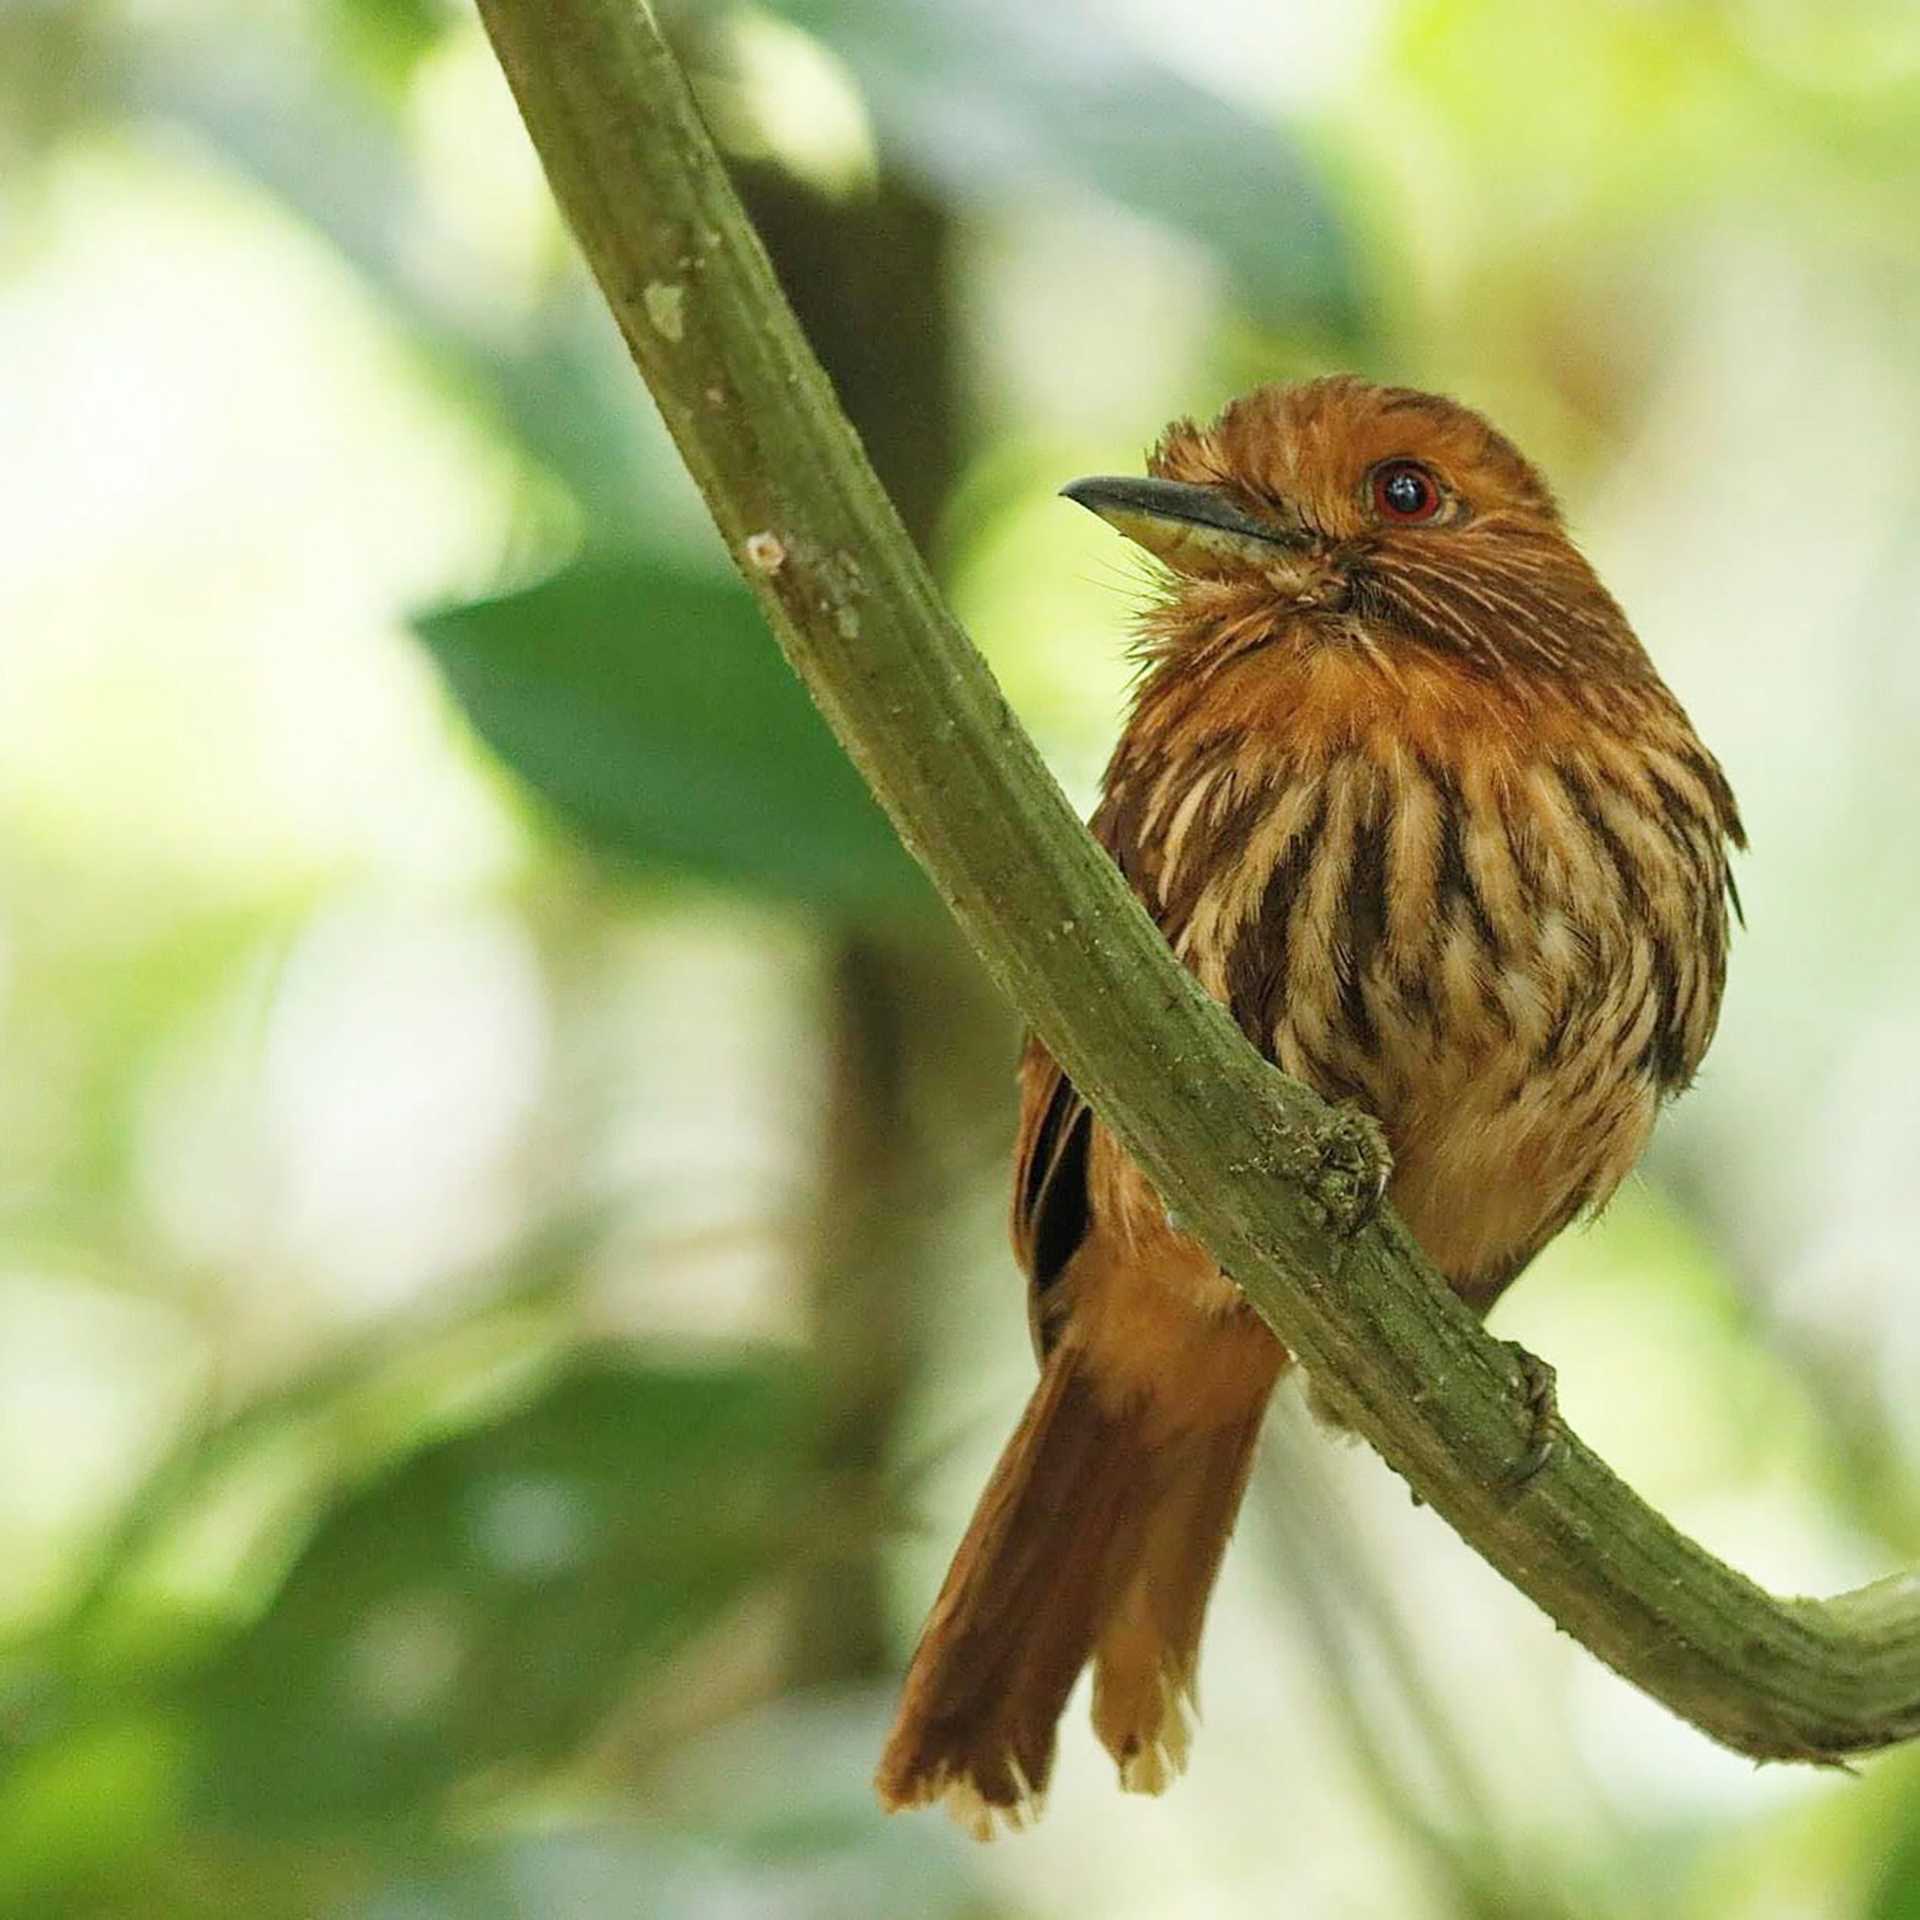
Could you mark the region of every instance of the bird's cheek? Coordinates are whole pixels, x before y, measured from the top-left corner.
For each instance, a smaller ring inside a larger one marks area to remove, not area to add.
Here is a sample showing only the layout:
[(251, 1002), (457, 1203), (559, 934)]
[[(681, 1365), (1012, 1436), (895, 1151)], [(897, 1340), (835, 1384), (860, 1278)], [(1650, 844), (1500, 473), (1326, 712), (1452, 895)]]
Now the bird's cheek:
[(1345, 571), (1320, 559), (1305, 557), (1299, 561), (1269, 569), (1267, 576), (1268, 583), (1278, 599), (1293, 613), (1344, 613), (1351, 604), (1350, 584)]

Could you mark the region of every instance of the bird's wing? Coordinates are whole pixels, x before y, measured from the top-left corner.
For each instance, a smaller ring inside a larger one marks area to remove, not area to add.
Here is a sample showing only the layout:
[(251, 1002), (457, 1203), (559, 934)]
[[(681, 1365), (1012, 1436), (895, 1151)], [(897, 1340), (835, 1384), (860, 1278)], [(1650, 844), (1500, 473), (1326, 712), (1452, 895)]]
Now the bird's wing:
[(1020, 1106), (1014, 1163), (1011, 1228), (1015, 1252), (1030, 1281), (1029, 1309), (1036, 1350), (1043, 1355), (1051, 1344), (1047, 1329), (1046, 1296), (1085, 1237), (1090, 1223), (1088, 1160), (1093, 1120), (1091, 1109), (1037, 1037), (1028, 1036), (1019, 1068)]
[[(1036, 1350), (1043, 1358), (1051, 1346), (1057, 1314), (1051, 1311), (1050, 1291), (1088, 1233), (1093, 1218), (1088, 1179), (1094, 1117), (1091, 1108), (1037, 1037), (1028, 1035), (1019, 1069), (1020, 1107), (1014, 1162), (1011, 1230), (1016, 1255), (1029, 1280), (1029, 1314)], [(1088, 825), (1095, 838), (1112, 855), (1136, 893), (1147, 894), (1138, 841), (1138, 806), (1124, 804), (1109, 772), (1108, 793)]]

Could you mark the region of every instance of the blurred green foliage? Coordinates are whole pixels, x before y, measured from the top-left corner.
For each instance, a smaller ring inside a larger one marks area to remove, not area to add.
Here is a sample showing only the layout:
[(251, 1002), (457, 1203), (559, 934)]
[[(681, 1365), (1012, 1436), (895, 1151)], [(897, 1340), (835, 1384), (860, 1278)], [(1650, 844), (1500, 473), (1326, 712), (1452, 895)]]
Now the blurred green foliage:
[[(898, 1664), (1030, 1367), (1000, 1225), (1012, 1034), (751, 611), (555, 223), (474, 19), (430, 0), (146, 9), (42, 0), (0, 10), (0, 411), (9, 424), (0, 719), (0, 1911), (38, 1916), (775, 1916), (1258, 1913), (1886, 1920), (1920, 1910), (1920, 1771), (1896, 1754), (1849, 1782), (1746, 1770), (1658, 1716), (1557, 1638), (1361, 1455), (1333, 1453), (1287, 1405), (1211, 1631), (1194, 1776), (1160, 1804), (1120, 1800), (1073, 1713), (1047, 1825), (985, 1856), (930, 1821), (880, 1821), (865, 1784)], [(1347, 364), (1478, 400), (1551, 468), (1599, 562), (1733, 773), (1757, 840), (1728, 1022), (1707, 1074), (1607, 1223), (1554, 1249), (1501, 1322), (1555, 1362), (1574, 1423), (1678, 1520), (1783, 1588), (1869, 1578), (1920, 1551), (1920, 1444), (1904, 1201), (1920, 1151), (1920, 1005), (1901, 959), (1920, 932), (1906, 837), (1920, 722), (1912, 649), (1920, 36), (1911, 7), (1673, 0), (1556, 11), (1491, 0), (1266, 6), (713, 3), (664, 10), (781, 268), (910, 523), (1071, 788), (1087, 796), (1124, 697), (1128, 564), (1052, 494), (1246, 383)]]
[(334, 1506), (291, 1567), (269, 1610), (192, 1678), (196, 1800), (210, 1821), (244, 1833), (326, 1836), (389, 1824), (415, 1828), (461, 1782), (496, 1768), (524, 1774), (567, 1758), (594, 1729), (628, 1675), (667, 1658), (796, 1550), (805, 1408), (790, 1361), (676, 1367), (582, 1354), (528, 1406), (397, 1462)]
[(573, 568), (531, 589), (428, 617), (420, 628), (456, 697), (489, 747), (606, 849), (637, 864), (661, 866), (856, 919), (932, 911), (932, 891), (894, 837), (881, 811), (788, 670), (739, 584), (657, 559)]
[(1253, 312), (1272, 325), (1326, 334), (1330, 344), (1350, 346), (1366, 327), (1352, 259), (1321, 172), (1291, 132), (1190, 81), (1116, 32), (1103, 9), (1081, 0), (1043, 8), (997, 0), (962, 7), (931, 0), (786, 0), (777, 11), (844, 58), (870, 106), (887, 162), (910, 165), (960, 205), (1022, 197), (1044, 188), (1090, 189), (1196, 239), (1219, 257)]

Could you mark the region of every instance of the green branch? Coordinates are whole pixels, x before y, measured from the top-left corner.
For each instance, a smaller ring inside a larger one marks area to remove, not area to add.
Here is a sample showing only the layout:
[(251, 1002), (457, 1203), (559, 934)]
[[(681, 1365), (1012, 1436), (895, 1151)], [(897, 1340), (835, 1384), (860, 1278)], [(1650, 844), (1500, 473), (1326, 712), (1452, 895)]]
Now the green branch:
[(1371, 1208), (1383, 1164), (1375, 1130), (1275, 1072), (1187, 974), (1065, 801), (978, 655), (943, 606), (789, 311), (666, 46), (636, 0), (480, 0), (481, 11), (559, 202), (722, 534), (794, 666), (992, 973), (1177, 1212), (1311, 1372), (1320, 1392), (1477, 1551), (1597, 1656), (1719, 1741), (1759, 1758), (1834, 1759), (1920, 1733), (1920, 1580), (1907, 1576), (1825, 1602), (1773, 1598), (1673, 1529), (1569, 1432), (1535, 1476), (1519, 1481), (1529, 1430), (1516, 1360), (1438, 1280), (1398, 1221)]

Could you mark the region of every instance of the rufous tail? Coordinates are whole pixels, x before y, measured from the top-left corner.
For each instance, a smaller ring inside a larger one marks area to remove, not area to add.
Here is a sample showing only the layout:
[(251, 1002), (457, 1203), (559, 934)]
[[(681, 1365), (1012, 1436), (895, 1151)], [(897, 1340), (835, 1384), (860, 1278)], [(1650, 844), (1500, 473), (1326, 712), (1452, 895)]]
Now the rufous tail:
[(1050, 1355), (1023, 1417), (989, 1481), (922, 1634), (875, 1781), (889, 1811), (941, 1802), (978, 1838), (991, 1838), (999, 1819), (1017, 1827), (1037, 1813), (1051, 1771), (1057, 1723), (1076, 1678), (1091, 1658), (1096, 1661), (1094, 1723), (1129, 1789), (1157, 1792), (1184, 1766), (1198, 1645), (1207, 1602), (1241, 1501), (1265, 1400), (1234, 1425), (1172, 1435), (1149, 1425), (1145, 1404), (1111, 1406), (1087, 1376), (1085, 1358), (1065, 1341)]

